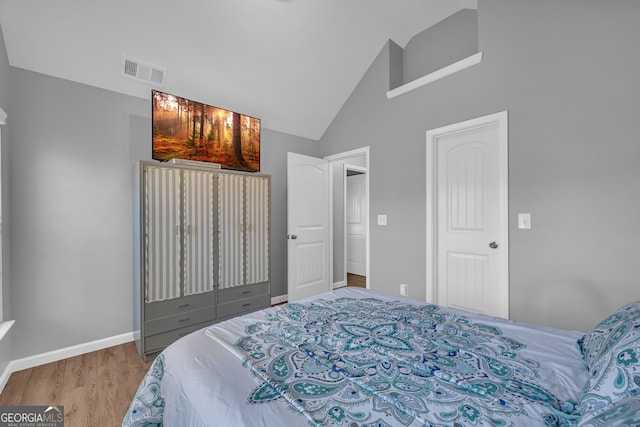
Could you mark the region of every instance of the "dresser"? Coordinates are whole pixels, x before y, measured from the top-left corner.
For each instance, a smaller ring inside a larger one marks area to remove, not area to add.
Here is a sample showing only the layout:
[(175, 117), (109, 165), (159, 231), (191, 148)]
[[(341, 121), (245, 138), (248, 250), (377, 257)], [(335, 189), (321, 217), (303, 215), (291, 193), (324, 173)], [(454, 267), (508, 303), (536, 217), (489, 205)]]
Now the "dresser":
[(270, 303), (270, 175), (217, 169), (206, 165), (179, 165), (144, 161), (140, 161), (135, 168), (134, 177), (133, 223), (134, 263), (134, 336), (140, 354), (149, 359), (177, 339), (207, 325), (242, 314), (268, 307)]

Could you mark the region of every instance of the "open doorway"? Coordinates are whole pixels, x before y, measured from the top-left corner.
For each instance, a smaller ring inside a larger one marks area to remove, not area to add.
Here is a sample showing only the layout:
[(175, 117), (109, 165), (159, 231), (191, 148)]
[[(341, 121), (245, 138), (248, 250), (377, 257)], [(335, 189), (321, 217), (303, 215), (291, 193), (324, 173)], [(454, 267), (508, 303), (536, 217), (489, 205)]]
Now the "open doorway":
[(353, 286), (366, 288), (367, 265), (366, 260), (366, 246), (368, 237), (366, 227), (367, 223), (366, 218), (366, 178), (367, 170), (363, 167), (346, 164), (344, 165), (345, 181), (344, 225), (345, 233), (345, 251), (346, 273), (347, 286)]
[(369, 263), (369, 147), (358, 149), (326, 157), (330, 164), (332, 180), (332, 210), (333, 264), (333, 288), (348, 286), (370, 287)]

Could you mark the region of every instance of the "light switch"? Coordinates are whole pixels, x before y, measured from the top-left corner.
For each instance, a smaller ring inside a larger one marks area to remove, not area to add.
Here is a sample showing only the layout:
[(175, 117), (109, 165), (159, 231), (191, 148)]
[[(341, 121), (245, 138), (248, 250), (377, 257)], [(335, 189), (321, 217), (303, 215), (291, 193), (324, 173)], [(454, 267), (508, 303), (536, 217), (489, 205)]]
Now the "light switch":
[(519, 213), (518, 216), (518, 229), (531, 229), (531, 214), (529, 213)]
[(379, 226), (386, 226), (387, 224), (387, 215), (385, 214), (379, 214), (377, 217), (377, 222)]

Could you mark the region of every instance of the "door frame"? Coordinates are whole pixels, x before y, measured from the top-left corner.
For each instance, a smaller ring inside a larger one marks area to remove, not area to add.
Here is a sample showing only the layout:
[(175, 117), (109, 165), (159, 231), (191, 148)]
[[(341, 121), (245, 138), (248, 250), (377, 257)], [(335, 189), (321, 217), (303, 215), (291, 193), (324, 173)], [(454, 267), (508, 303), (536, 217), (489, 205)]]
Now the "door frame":
[[(347, 184), (348, 172), (353, 171), (365, 175), (365, 207), (363, 216), (365, 220), (365, 276), (368, 271), (367, 247), (366, 246), (369, 239), (368, 230), (369, 219), (368, 208), (368, 194), (366, 188), (368, 169), (365, 167), (345, 163), (343, 169), (343, 178), (344, 182), (343, 191), (343, 213), (344, 247), (343, 251), (344, 255), (344, 280), (346, 285), (348, 271), (347, 270), (348, 260), (347, 217), (347, 194), (348, 196)], [(367, 282), (367, 289), (368, 287), (368, 280)]]
[[(333, 246), (335, 242), (333, 242), (333, 213), (335, 208), (333, 202), (333, 169), (338, 161), (342, 161), (354, 157), (364, 156), (365, 160), (365, 212), (366, 224), (365, 228), (366, 232), (366, 285), (369, 289), (371, 284), (370, 259), (370, 220), (369, 216), (370, 208), (370, 147), (366, 146), (345, 152), (335, 154), (324, 157), (324, 159), (329, 161), (330, 175), (330, 198), (329, 202), (331, 215), (330, 216), (330, 233), (331, 243), (330, 247), (331, 267), (332, 290), (346, 285), (346, 216), (344, 212), (346, 208), (344, 198), (342, 208), (343, 212), (344, 228), (343, 245), (344, 281), (336, 283), (333, 280)], [(346, 164), (343, 172), (344, 186), (346, 186)], [(358, 166), (349, 165), (349, 168), (354, 169)]]
[(437, 289), (437, 247), (438, 243), (437, 228), (437, 209), (436, 198), (438, 185), (437, 178), (437, 142), (440, 137), (498, 123), (499, 131), (499, 170), (502, 184), (500, 188), (499, 205), (498, 209), (502, 212), (504, 220), (498, 237), (504, 250), (505, 258), (504, 265), (499, 274), (500, 280), (504, 287), (501, 294), (507, 296), (506, 306), (507, 312), (509, 307), (509, 246), (508, 183), (508, 111), (500, 112), (429, 130), (426, 133), (426, 166), (427, 170), (426, 177), (426, 302), (435, 304), (438, 300)]

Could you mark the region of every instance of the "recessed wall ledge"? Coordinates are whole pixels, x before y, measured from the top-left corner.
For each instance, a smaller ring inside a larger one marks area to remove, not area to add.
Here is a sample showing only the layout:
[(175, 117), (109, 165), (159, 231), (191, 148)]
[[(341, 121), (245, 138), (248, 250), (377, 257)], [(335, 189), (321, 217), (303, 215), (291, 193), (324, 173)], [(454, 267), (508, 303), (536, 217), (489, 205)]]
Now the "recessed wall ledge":
[(390, 99), (416, 89), (467, 68), (468, 68), (481, 62), (482, 58), (482, 51), (442, 68), (424, 76), (398, 87), (387, 92), (387, 98)]

